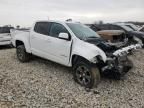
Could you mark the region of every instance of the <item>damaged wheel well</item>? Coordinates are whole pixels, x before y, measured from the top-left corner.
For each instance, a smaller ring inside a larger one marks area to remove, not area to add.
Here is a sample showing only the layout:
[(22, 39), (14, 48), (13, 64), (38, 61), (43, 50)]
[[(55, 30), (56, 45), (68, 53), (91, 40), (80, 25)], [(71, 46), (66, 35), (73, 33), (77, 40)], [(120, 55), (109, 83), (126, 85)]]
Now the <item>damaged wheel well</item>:
[(89, 62), (87, 59), (81, 56), (77, 55), (73, 55), (72, 57), (72, 61), (70, 62), (72, 62), (72, 66), (74, 66), (76, 62), (80, 60), (85, 60), (83, 61)]

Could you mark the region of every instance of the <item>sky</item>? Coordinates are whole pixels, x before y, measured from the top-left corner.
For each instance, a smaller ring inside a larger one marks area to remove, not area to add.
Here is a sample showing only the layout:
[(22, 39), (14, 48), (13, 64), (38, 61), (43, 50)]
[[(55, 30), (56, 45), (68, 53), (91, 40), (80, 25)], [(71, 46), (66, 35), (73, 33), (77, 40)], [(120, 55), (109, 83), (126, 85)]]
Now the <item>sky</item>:
[(144, 22), (144, 0), (0, 0), (0, 25), (6, 25), (10, 24), (16, 26), (16, 25), (27, 26), (31, 26), (35, 20), (49, 20), (47, 19), (53, 20), (58, 20), (65, 21), (65, 20), (70, 18), (74, 20), (74, 21), (78, 21), (84, 23), (92, 23), (96, 21), (100, 21), (102, 20), (105, 22), (113, 22), (134, 21), (139, 21)]

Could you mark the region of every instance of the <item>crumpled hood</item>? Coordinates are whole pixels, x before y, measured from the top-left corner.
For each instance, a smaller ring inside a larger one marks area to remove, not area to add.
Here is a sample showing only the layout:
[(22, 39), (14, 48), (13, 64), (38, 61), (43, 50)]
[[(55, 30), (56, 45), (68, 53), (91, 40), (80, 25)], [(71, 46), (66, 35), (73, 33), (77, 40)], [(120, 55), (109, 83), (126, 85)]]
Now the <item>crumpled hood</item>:
[(111, 52), (111, 53), (115, 51), (116, 50), (118, 49), (114, 46), (110, 46), (112, 45), (106, 44), (108, 43), (101, 38), (92, 38), (85, 41), (87, 42), (95, 45), (101, 49), (105, 52)]

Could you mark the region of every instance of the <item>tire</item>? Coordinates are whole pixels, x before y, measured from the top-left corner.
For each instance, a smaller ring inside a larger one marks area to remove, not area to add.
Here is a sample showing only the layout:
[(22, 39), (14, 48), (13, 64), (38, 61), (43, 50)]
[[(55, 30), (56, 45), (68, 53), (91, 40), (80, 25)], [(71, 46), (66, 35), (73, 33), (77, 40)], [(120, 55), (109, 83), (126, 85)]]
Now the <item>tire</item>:
[(97, 86), (100, 81), (100, 73), (99, 69), (95, 66), (93, 66), (88, 62), (85, 60), (81, 60), (77, 61), (77, 62), (73, 68), (74, 72), (73, 71), (74, 80), (82, 86), (84, 86), (86, 88), (92, 88), (96, 86)]
[(19, 47), (18, 45), (16, 49), (17, 57), (19, 61), (25, 63), (23, 62), (28, 62), (30, 59), (30, 54), (29, 54), (26, 52), (25, 47), (24, 45), (19, 45)]

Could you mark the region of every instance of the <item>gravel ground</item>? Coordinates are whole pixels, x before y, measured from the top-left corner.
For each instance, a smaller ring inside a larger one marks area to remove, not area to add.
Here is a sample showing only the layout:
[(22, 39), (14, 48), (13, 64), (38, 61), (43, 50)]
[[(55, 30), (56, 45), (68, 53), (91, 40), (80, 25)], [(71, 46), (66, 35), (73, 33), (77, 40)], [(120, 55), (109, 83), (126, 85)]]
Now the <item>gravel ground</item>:
[(15, 49), (5, 49), (1, 48), (0, 51), (0, 108), (39, 108), (53, 108), (58, 107), (65, 108), (91, 108), (95, 107), (118, 108), (127, 108), (131, 107), (136, 108), (144, 108), (144, 54), (144, 50), (138, 51), (134, 55), (130, 57), (134, 64), (134, 68), (127, 74), (123, 80), (119, 81), (102, 78), (101, 83), (95, 88), (88, 92), (82, 87), (73, 81), (73, 79), (70, 68), (67, 68), (52, 62), (38, 58), (35, 58), (28, 63), (23, 64), (18, 61), (15, 53)]

